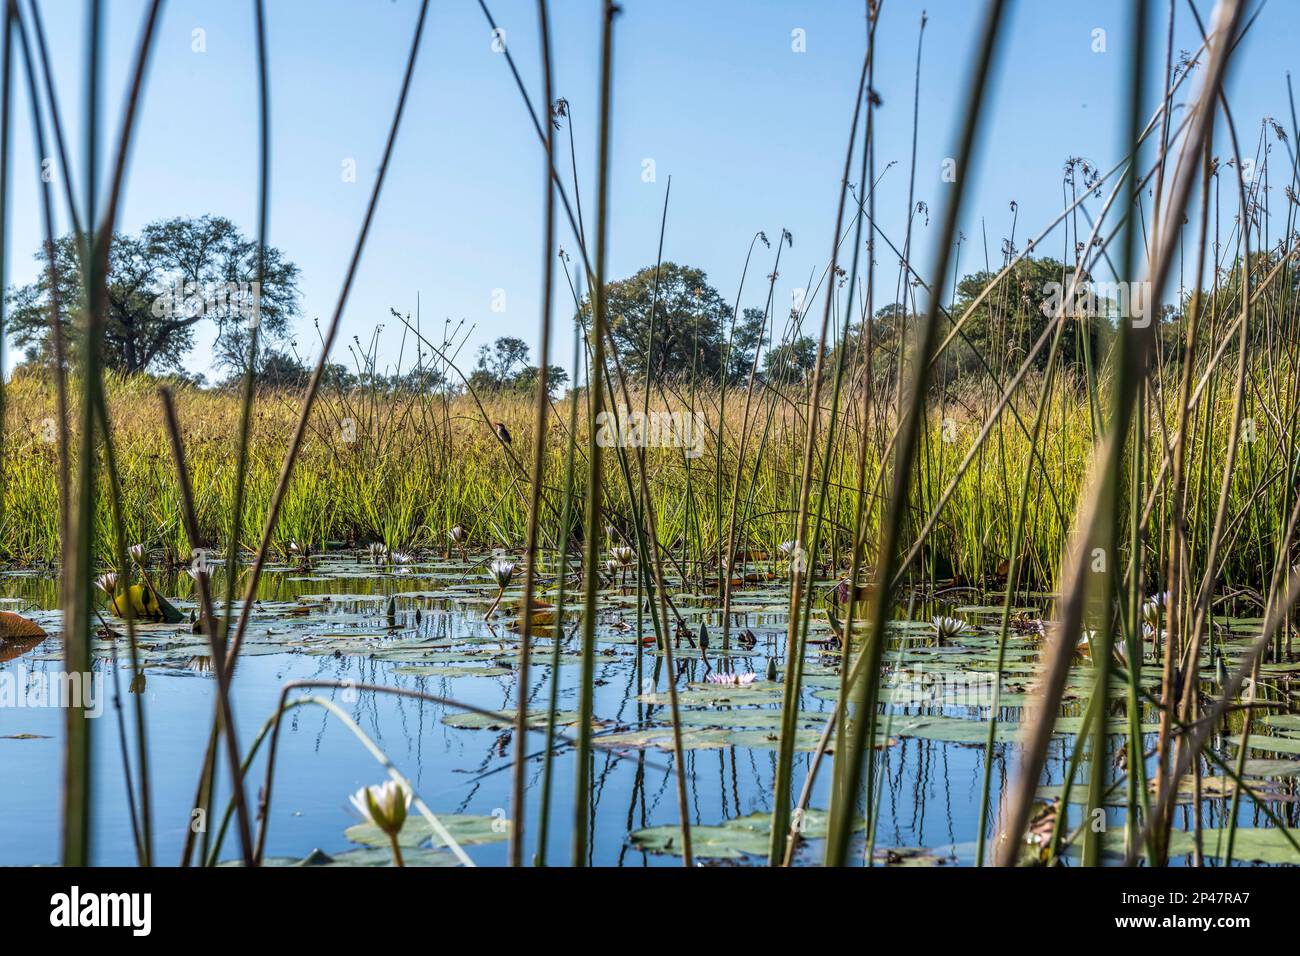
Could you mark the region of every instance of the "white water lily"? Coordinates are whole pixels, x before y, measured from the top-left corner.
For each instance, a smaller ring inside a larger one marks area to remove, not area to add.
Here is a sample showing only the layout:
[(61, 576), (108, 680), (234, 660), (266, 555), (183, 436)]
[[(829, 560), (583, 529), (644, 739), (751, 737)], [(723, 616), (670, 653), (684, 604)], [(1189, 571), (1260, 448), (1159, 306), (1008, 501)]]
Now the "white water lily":
[(516, 563), (508, 560), (497, 560), (490, 564), (488, 569), (490, 575), (499, 588), (504, 589), (512, 582), (516, 569)]
[(108, 572), (97, 577), (94, 584), (111, 597), (115, 594), (117, 583), (117, 575), (112, 572)]
[(372, 543), (369, 548), (369, 554), (371, 562), (377, 566), (386, 562), (388, 555), (388, 550), (384, 544), (380, 543)]
[(1162, 592), (1154, 595), (1145, 601), (1142, 608), (1142, 616), (1144, 621), (1153, 628), (1157, 626), (1166, 605), (1168, 596), (1167, 592)]
[(787, 540), (781, 542), (779, 546), (781, 553), (788, 556), (793, 553), (797, 545), (797, 542), (793, 540)]
[[(467, 560), (466, 548), (465, 546), (468, 539), (468, 534), (465, 528), (458, 524), (450, 529), (447, 533), (449, 539), (459, 552), (462, 561)], [(448, 557), (451, 555), (448, 550)]]
[(397, 867), (404, 865), (398, 841), (398, 837), (404, 825), (412, 798), (411, 792), (395, 781), (390, 780), (382, 784), (362, 788), (350, 797), (351, 802), (365, 820), (376, 827), (389, 838)]
[(757, 678), (756, 673), (750, 672), (733, 674), (712, 673), (708, 674), (705, 679), (707, 683), (740, 686), (747, 686), (753, 683)]
[(141, 543), (137, 543), (127, 549), (130, 557), (138, 564), (142, 564), (147, 553), (145, 546)]
[(516, 563), (509, 560), (500, 559), (492, 562), (488, 568), (488, 572), (498, 587), (498, 593), (493, 603), (484, 616), (484, 620), (489, 620), (496, 611), (502, 600), (505, 590), (513, 579), (516, 569)]
[(626, 583), (627, 571), (635, 559), (636, 553), (632, 547), (626, 546), (616, 546), (611, 549), (611, 555), (613, 560), (609, 563), (615, 564), (622, 569), (623, 575), (623, 583)]
[(946, 616), (939, 616), (932, 619), (931, 623), (938, 637), (942, 640), (950, 639), (957, 636), (966, 626), (965, 622), (957, 618)]

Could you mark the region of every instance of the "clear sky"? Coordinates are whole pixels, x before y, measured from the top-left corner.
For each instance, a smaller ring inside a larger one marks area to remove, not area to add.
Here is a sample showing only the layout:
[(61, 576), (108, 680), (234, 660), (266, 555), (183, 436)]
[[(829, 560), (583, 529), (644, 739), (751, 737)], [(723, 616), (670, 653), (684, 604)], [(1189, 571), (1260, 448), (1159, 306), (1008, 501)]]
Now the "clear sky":
[[(761, 228), (774, 241), (784, 226), (795, 238), (782, 263), (777, 300), (783, 305), (829, 257), (835, 208), (865, 35), (861, 0), (626, 0), (616, 24), (609, 277), (623, 277), (654, 261), (665, 184), (673, 176), (664, 258), (701, 267), (730, 303), (750, 239)], [(350, 362), (343, 347), (383, 324), (381, 356), (394, 360), (402, 335), (388, 309), (414, 312), (418, 296), (424, 324), (464, 320), (477, 327), (463, 356), (501, 334), (519, 335), (536, 348), (541, 277), (542, 152), (476, 0), (433, 0), (400, 140), (333, 357)], [(419, 5), (418, 0), (267, 0), (273, 133), (270, 241), (301, 267), (303, 318), (296, 324), (299, 350), (315, 354), (313, 320), (331, 315), (381, 153)], [(1129, 42), (1127, 4), (1119, 0), (1013, 2), (981, 151), (963, 220), (962, 272), (984, 265), (984, 235), (994, 264), (1018, 202), (1018, 242), (1047, 223), (1062, 207), (1062, 164), (1076, 154), (1106, 169), (1118, 160)], [(158, 218), (209, 213), (229, 216), (251, 236), (256, 228), (257, 115), (252, 3), (235, 0), (169, 0), (164, 5), (119, 221), (129, 233)], [(929, 12), (922, 58), (916, 197), (931, 209), (917, 224), (921, 266), (951, 187), (940, 174), (953, 142), (983, 5), (975, 0), (885, 0), (877, 41), (878, 171), (894, 160), (877, 193), (879, 225), (899, 244), (906, 222), (915, 58), (921, 10)], [(1254, 152), (1263, 116), (1291, 127), (1286, 85), (1300, 24), (1298, 0), (1269, 0), (1245, 44), (1228, 84), (1244, 152)], [(571, 102), (584, 212), (594, 210), (600, 0), (551, 0), (556, 93)], [(10, 280), (33, 280), (41, 230), (25, 83), (17, 85), (12, 210), (8, 234)], [(84, 74), (84, 0), (40, 0), (74, 157), (81, 154)], [(112, 0), (107, 6), (105, 135), (113, 138), (144, 8), (142, 0)], [(536, 102), (542, 100), (534, 0), (493, 0), (490, 5)], [(771, 253), (759, 247), (741, 305), (762, 305)], [(1177, 49), (1194, 49), (1200, 38), (1183, 2), (1177, 3)], [(554, 359), (568, 365), (573, 339), (562, 319), (553, 341)], [(876, 255), (891, 296), (897, 258), (881, 248)], [(187, 365), (209, 371), (203, 338)], [(1155, 39), (1150, 56), (1153, 72), (1163, 65), (1163, 42)], [(563, 319), (568, 290), (561, 280), (555, 298)], [(575, 242), (561, 220), (558, 242), (572, 250)], [(347, 159), (356, 160), (356, 183), (341, 176)], [(1153, 4), (1163, 38), (1166, 3)], [(1043, 251), (1061, 256), (1059, 232)], [(194, 52), (194, 30), (202, 30), (205, 52)], [(645, 160), (654, 160), (654, 182), (644, 181)], [(1097, 29), (1105, 30), (1105, 52), (1095, 52)]]

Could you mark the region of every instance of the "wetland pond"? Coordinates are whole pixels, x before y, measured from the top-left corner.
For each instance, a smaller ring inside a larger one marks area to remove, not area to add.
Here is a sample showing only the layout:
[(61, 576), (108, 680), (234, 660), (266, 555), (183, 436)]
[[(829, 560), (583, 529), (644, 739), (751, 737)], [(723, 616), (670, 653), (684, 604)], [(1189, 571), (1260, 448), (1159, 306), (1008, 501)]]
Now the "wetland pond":
[[(284, 684), (299, 679), (406, 688), (510, 715), (516, 706), (518, 578), (491, 622), (482, 617), (497, 595), (481, 560), (424, 560), (378, 568), (362, 554), (323, 554), (308, 568), (268, 567), (232, 684), (232, 704), (244, 753), (277, 707)], [(974, 861), (1001, 597), (984, 593), (978, 603), (949, 605), (892, 622), (886, 653), (885, 713), (878, 731), (875, 860), (887, 864), (968, 865)], [(712, 636), (706, 654), (683, 640), (675, 652), (694, 849), (700, 863), (750, 865), (765, 863), (781, 701), (788, 582), (772, 579), (748, 585), (734, 595), (731, 649), (722, 651), (716, 599), (679, 589), (673, 603), (694, 634), (703, 622)], [(125, 638), (93, 642), (104, 713), (93, 722), (93, 863), (133, 865), (135, 854), (119, 737), (124, 733), (135, 761), (132, 692), (145, 695), (156, 860), (171, 866), (181, 857), (216, 699), (209, 648), (187, 623), (138, 625), (145, 686), (133, 688)], [(636, 589), (604, 587), (597, 621), (589, 864), (608, 866), (678, 866), (676, 785), (665, 681), (655, 645), (638, 643)], [(507, 863), (507, 816), (515, 742), (510, 725), (444, 704), (342, 686), (292, 692), (329, 698), (382, 749), (479, 866)], [(386, 778), (382, 767), (338, 717), (321, 707), (302, 706), (285, 713), (280, 735), (266, 846), (266, 861), (384, 865), (390, 860), (384, 839), (360, 825), (348, 795)], [(0, 779), (4, 780), (5, 812), (0, 817), (0, 865), (42, 865), (58, 861), (64, 710), (12, 704), (0, 708)], [(1300, 717), (1291, 713), (1291, 675), (1300, 664), (1264, 664), (1258, 696), (1282, 704), (1255, 718), (1246, 768), (1249, 785), (1288, 826), (1296, 826), (1296, 778), (1300, 773)], [(57, 578), (51, 571), (0, 571), (0, 607), (37, 620), (51, 635), (35, 646), (0, 645), (0, 675), (11, 687), (34, 687), (61, 671)], [(1042, 641), (1033, 629), (1011, 632), (1003, 671), (989, 816), (1017, 770), (1019, 725)], [(840, 684), (827, 616), (819, 610), (811, 626), (800, 704), (794, 784), (796, 798)], [(569, 736), (576, 718), (580, 664), (577, 608), (568, 594), (558, 669), (552, 666), (553, 632), (536, 638), (526, 692), (529, 710), (544, 722), (553, 680), (558, 680), (558, 721)], [(1085, 656), (1076, 659), (1042, 784), (1045, 800), (1058, 794), (1092, 674)], [(1252, 799), (1240, 799), (1235, 854), (1243, 864), (1300, 862), (1292, 847)], [(553, 751), (553, 788), (548, 863), (571, 861), (575, 749), (558, 740)], [(1218, 865), (1229, 801), (1221, 772), (1205, 764), (1201, 807), (1207, 865)], [(828, 759), (816, 778), (795, 863), (820, 863), (830, 777)], [(414, 809), (402, 836), (409, 865), (458, 865)], [(526, 860), (536, 852), (545, 735), (528, 738)], [(1257, 619), (1218, 620), (1215, 627), (1230, 667), (1259, 628)], [(154, 584), (186, 615), (196, 606), (191, 579), (154, 571)], [(1120, 781), (1106, 810), (1106, 846), (1123, 851), (1125, 797)], [(1126, 719), (1117, 700), (1108, 780), (1122, 781)], [(1242, 725), (1238, 713), (1214, 737), (1214, 752), (1233, 757)], [(1080, 825), (1089, 771), (1084, 757), (1071, 798), (1070, 827)], [(948, 613), (967, 622), (957, 637), (939, 642), (930, 614)], [(266, 772), (265, 745), (246, 776), (249, 801), (255, 801)], [(1191, 781), (1176, 810), (1175, 830), (1192, 829)], [(1148, 705), (1141, 717), (1150, 767), (1158, 716)], [(1190, 862), (1191, 835), (1175, 832), (1172, 863)], [(1202, 662), (1201, 692), (1209, 699), (1217, 692), (1214, 666)], [(218, 855), (225, 862), (239, 858), (233, 825)], [(713, 682), (719, 675), (757, 675), (744, 687)], [(230, 792), (220, 783), (213, 816), (223, 814)], [(1141, 681), (1158, 692), (1159, 669), (1147, 667)], [(1046, 598), (1023, 608), (1033, 618), (1049, 611)], [(101, 612), (112, 629), (126, 633), (98, 595)], [(757, 640), (752, 648), (735, 640), (747, 628)], [(224, 595), (224, 577), (216, 569), (213, 593)], [(861, 861), (866, 845), (860, 834), (853, 851)], [(775, 655), (779, 680), (767, 679)]]

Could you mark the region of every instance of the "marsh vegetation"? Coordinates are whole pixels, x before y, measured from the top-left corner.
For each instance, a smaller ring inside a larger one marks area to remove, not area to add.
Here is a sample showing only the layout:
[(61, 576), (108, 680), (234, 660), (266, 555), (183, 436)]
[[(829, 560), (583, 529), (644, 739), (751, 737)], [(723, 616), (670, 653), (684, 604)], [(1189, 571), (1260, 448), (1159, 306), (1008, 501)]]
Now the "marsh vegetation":
[[(601, 3), (600, 93), (589, 109), (600, 147), (591, 173), (573, 154), (574, 109), (552, 86), (549, 4), (536, 3), (541, 76), (523, 77), (503, 50), (539, 143), (533, 171), (545, 198), (538, 350), (505, 336), (473, 363), (459, 356), (468, 332), (395, 309), (383, 319), (403, 343), (395, 366), (379, 367), (376, 338), (334, 348), (401, 126), (429, 6), (421, 1), (378, 175), (315, 364), (266, 359), (258, 323), (232, 325), (224, 341), (232, 379), (213, 389), (120, 358), (115, 220), (160, 0), (148, 6), (105, 196), (41, 184), (51, 279), (19, 296), (32, 359), (3, 384), (0, 585), (3, 608), (51, 636), (6, 631), (0, 673), (101, 675), (107, 708), (93, 721), (83, 699), (57, 712), (1, 708), (0, 768), (23, 762), (42, 782), (23, 795), (50, 825), (0, 837), (20, 863), (48, 862), (56, 833), (63, 861), (200, 865), (737, 864), (1002, 865), (1299, 863), (1300, 716), (1294, 710), (1300, 383), (1294, 124), (1266, 120), (1248, 140), (1223, 84), (1255, 21), (1243, 2), (1221, 0), (1198, 30), (1200, 47), (1176, 52), (1150, 2), (1133, 2), (1124, 153), (1105, 169), (1072, 157), (1062, 170), (1063, 211), (1029, 236), (1013, 221), (999, 258), (978, 273), (960, 274), (965, 177), (948, 188), (932, 262), (915, 262), (913, 229), (931, 211), (911, 202), (904, 236), (877, 226), (876, 29), (890, 2), (868, 2), (854, 109), (828, 138), (845, 146), (834, 235), (799, 239), (828, 247), (804, 298), (787, 311), (773, 291), (795, 238), (783, 227), (754, 231), (735, 292), (713, 290), (704, 271), (663, 258), (672, 191), (665, 188), (658, 260), (621, 281), (608, 274), (610, 91), (618, 7)], [(989, 0), (955, 111), (954, 168), (965, 171), (984, 148), (992, 77), (1005, 69), (1009, 4)], [(37, 140), (63, 143), (33, 4), (7, 3), (6, 30), (18, 80), (2, 94), (38, 99)], [(238, 247), (239, 280), (286, 288), (294, 267), (267, 246), (269, 100), (262, 2), (254, 0), (262, 120), (258, 234)], [(80, 215), (71, 236), (56, 243), (50, 209), (60, 200)], [(549, 346), (557, 323), (573, 323), (576, 354), (556, 357)], [(764, 308), (741, 308), (746, 285), (763, 290)], [(1158, 86), (1146, 68), (1151, 50), (1164, 57)]]

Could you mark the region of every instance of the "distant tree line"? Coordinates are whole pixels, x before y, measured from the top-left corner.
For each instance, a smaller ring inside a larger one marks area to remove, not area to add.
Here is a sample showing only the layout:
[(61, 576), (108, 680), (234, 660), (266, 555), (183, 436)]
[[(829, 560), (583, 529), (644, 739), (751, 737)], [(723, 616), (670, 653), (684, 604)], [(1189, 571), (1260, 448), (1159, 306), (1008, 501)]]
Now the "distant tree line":
[[(293, 388), (306, 384), (312, 371), (293, 350), (289, 323), (300, 315), (298, 267), (274, 247), (266, 248), (259, 275), (258, 246), (222, 216), (154, 221), (135, 235), (117, 234), (111, 250), (102, 362), (111, 372), (185, 377), (183, 362), (201, 325), (213, 334), (212, 365), (231, 384), (247, 373), (252, 332), (257, 329), (256, 374), (262, 385)], [(817, 340), (809, 333), (822, 316), (745, 307), (737, 317), (700, 268), (666, 261), (606, 285), (607, 317), (623, 370), (635, 381), (744, 384), (754, 370), (761, 380), (801, 385), (816, 368)], [(1050, 326), (1062, 293), (1074, 281), (1073, 267), (1052, 258), (1025, 256), (1004, 277), (985, 269), (960, 278), (940, 321), (943, 337), (958, 323), (961, 328), (942, 357), (936, 378), (939, 388), (970, 375), (1000, 377), (1018, 367)], [(52, 364), (51, 310), (57, 301), (59, 324), (70, 349), (79, 341), (71, 326), (84, 301), (78, 241), (70, 235), (57, 240), (52, 274), (43, 248), (36, 257), (41, 267), (36, 281), (7, 290), (8, 330), (33, 370)], [(867, 327), (835, 321), (823, 367), (829, 375), (844, 352), (845, 365), (854, 370), (868, 359), (864, 346), (870, 342), (873, 377), (887, 379), (896, 373), (919, 317), (913, 285), (901, 300), (876, 308)], [(1092, 276), (1083, 275), (1076, 285), (1092, 297), (1066, 303), (1070, 321), (1058, 352), (1063, 364), (1096, 373), (1119, 321), (1113, 296), (1093, 295)], [(540, 375), (523, 340), (506, 335), (480, 348), (467, 382), (479, 393), (532, 392)], [(401, 373), (379, 373), (370, 361), (326, 366), (325, 385), (342, 388), (370, 385), (424, 391), (449, 391), (461, 386), (443, 363), (423, 364)], [(1181, 302), (1155, 310), (1168, 355), (1179, 355), (1178, 319), (1187, 306), (1190, 290)], [(1241, 263), (1220, 272), (1213, 300), (1221, 309), (1240, 295)], [(570, 372), (552, 364), (546, 374), (552, 391), (568, 385)], [(1254, 254), (1251, 268), (1261, 275), (1275, 264), (1276, 252)], [(591, 297), (581, 303), (577, 317), (583, 331), (590, 331)], [(847, 276), (840, 270), (830, 285), (842, 303)], [(1034, 356), (1039, 367), (1046, 361), (1046, 347)], [(1115, 283), (1094, 286), (1115, 292)]]

